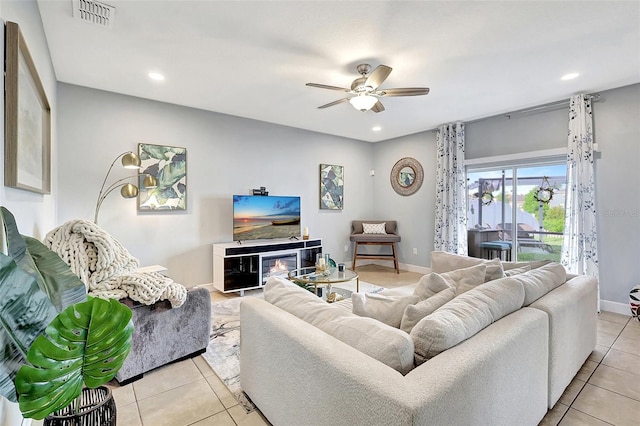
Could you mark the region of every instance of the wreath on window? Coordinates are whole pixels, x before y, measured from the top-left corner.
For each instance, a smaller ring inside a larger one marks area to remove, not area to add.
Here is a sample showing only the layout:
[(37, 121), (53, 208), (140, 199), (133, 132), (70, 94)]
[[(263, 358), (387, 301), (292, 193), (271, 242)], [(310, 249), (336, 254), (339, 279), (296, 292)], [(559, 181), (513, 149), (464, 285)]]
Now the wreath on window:
[(535, 200), (541, 203), (548, 204), (552, 199), (554, 195), (555, 188), (550, 185), (547, 176), (544, 176), (541, 184), (536, 190), (534, 194)]
[(482, 205), (486, 206), (491, 204), (494, 200), (494, 197), (492, 193), (487, 191), (486, 191), (481, 194)]

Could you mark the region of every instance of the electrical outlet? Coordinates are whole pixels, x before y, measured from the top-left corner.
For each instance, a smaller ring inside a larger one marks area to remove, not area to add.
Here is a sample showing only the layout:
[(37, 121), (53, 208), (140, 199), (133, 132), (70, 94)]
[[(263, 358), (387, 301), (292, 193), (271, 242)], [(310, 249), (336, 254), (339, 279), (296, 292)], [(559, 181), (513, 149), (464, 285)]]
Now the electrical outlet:
[(350, 246), (346, 245), (344, 247), (344, 252), (348, 252), (349, 247)]
[(418, 252), (417, 248), (413, 248), (413, 255), (417, 255), (418, 253)]

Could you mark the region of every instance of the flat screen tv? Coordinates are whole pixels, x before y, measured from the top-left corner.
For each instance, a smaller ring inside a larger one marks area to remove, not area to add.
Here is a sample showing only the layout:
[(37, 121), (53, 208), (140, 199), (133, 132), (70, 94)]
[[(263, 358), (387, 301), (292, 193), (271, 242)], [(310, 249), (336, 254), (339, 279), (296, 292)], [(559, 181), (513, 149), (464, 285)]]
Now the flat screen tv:
[(263, 239), (288, 238), (293, 236), (297, 237), (301, 235), (300, 228), (300, 196), (267, 196), (233, 195), (233, 241), (241, 241)]

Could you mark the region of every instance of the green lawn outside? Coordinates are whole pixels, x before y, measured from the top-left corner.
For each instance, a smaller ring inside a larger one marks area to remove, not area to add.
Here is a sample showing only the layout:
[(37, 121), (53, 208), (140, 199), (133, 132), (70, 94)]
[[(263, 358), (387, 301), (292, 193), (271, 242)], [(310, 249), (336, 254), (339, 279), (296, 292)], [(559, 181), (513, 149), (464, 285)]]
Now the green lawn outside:
[(525, 249), (521, 249), (517, 254), (517, 261), (530, 261), (549, 260), (557, 262), (560, 262), (562, 245), (562, 236), (547, 236), (543, 239), (545, 243), (551, 246), (553, 252), (548, 252), (540, 250), (532, 251), (529, 252)]

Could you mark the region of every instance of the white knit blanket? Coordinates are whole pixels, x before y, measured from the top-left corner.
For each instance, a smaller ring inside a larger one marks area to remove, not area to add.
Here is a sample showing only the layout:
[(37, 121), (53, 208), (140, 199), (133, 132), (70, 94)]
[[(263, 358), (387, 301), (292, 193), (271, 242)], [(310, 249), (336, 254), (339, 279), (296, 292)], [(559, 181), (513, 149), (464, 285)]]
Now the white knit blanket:
[(114, 238), (92, 222), (81, 220), (71, 220), (49, 232), (45, 238), (44, 244), (61, 257), (70, 267), (73, 272), (85, 283), (88, 293), (95, 297), (120, 299), (126, 297), (144, 304), (150, 305), (160, 300), (169, 300), (172, 307), (180, 307), (186, 299), (187, 292), (185, 287), (158, 273), (152, 272), (136, 272), (140, 262), (134, 257)]

